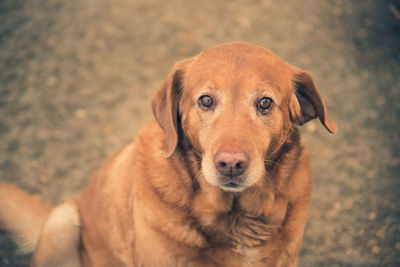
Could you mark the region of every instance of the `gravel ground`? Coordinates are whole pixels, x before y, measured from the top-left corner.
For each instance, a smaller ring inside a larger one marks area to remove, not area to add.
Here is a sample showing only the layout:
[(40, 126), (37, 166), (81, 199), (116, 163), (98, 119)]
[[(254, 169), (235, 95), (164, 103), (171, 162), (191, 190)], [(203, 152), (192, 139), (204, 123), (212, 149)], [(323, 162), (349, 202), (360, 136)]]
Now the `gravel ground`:
[[(213, 1), (155, 0), (116, 1), (98, 0), (0, 0), (0, 181), (12, 183), (42, 198), (49, 203), (56, 204), (85, 187), (90, 176), (108, 155), (131, 140), (139, 128), (152, 117), (149, 106), (149, 99), (169, 72), (174, 62), (218, 43), (242, 40), (269, 48), (287, 61), (312, 73), (325, 99), (332, 118), (338, 124), (339, 132), (331, 136), (315, 120), (302, 128), (303, 138), (312, 155), (314, 183), (310, 215), (300, 256), (299, 266), (400, 266), (400, 123), (400, 3), (395, 1), (309, 0), (265, 0)], [(21, 255), (5, 234), (0, 232), (0, 266), (27, 266), (31, 255)]]

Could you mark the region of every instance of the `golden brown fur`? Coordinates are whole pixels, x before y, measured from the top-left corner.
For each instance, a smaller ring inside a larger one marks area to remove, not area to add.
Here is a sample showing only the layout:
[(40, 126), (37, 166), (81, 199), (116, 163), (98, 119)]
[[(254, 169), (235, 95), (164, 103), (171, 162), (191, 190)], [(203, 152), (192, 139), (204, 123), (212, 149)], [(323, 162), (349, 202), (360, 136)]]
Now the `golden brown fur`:
[[(244, 43), (234, 43), (213, 47), (178, 64), (152, 100), (152, 107), (156, 119), (142, 129), (133, 143), (122, 149), (109, 159), (93, 177), (87, 189), (72, 203), (67, 203), (52, 212), (43, 227), (42, 234), (33, 261), (32, 266), (272, 266), (295, 266), (306, 221), (311, 191), (309, 157), (301, 144), (297, 126), (317, 117), (331, 133), (337, 129), (328, 116), (324, 103), (309, 74), (285, 63), (268, 50)], [(219, 158), (229, 163), (231, 173), (227, 176), (217, 166)], [(0, 208), (0, 223), (19, 219)], [(13, 196), (19, 190), (2, 184), (0, 194)], [(266, 109), (260, 109), (259, 100), (266, 97), (273, 101), (273, 105)], [(205, 94), (215, 102), (209, 107), (204, 107), (199, 101)], [(15, 221), (20, 226), (18, 236), (29, 235), (23, 231), (24, 223)], [(58, 250), (48, 245), (51, 241), (58, 240)], [(231, 169), (237, 167), (240, 173), (233, 175)]]

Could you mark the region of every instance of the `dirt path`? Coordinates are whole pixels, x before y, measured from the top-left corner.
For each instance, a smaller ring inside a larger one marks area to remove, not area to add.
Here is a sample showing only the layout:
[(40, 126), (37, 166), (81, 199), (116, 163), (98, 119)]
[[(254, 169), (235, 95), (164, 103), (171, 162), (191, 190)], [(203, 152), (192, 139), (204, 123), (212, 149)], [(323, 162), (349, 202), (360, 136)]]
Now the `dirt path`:
[[(301, 253), (300, 266), (400, 266), (400, 123), (400, 5), (393, 1), (338, 1), (296, 0), (184, 1), (138, 0), (132, 1), (80, 0), (0, 0), (0, 181), (12, 183), (42, 197), (49, 203), (56, 204), (85, 186), (91, 174), (110, 153), (131, 140), (139, 127), (152, 118), (148, 103), (153, 94), (177, 60), (190, 56), (209, 46), (220, 43), (241, 40), (268, 47), (287, 61), (311, 72), (325, 98), (332, 118), (340, 126), (338, 135), (330, 135), (316, 122), (309, 123), (302, 130), (304, 139), (313, 155), (314, 188), (310, 216)], [(0, 233), (0, 266), (27, 266), (29, 256), (20, 256), (5, 234)]]

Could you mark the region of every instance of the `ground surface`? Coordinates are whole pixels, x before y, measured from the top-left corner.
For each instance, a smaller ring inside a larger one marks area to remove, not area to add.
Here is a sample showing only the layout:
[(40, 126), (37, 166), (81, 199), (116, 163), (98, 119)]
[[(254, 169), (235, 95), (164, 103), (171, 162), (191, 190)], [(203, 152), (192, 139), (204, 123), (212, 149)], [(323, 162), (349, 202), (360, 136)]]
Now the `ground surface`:
[[(93, 172), (110, 153), (130, 141), (141, 126), (152, 117), (148, 102), (177, 60), (193, 55), (203, 49), (218, 43), (242, 40), (270, 48), (285, 60), (312, 73), (325, 99), (332, 118), (339, 126), (338, 134), (330, 136), (316, 120), (303, 127), (303, 138), (312, 155), (314, 183), (310, 216), (301, 253), (300, 266), (400, 266), (400, 125), (400, 4), (394, 1), (361, 1), (341, 0), (337, 1), (297, 0), (230, 1), (214, 0), (197, 1), (125, 0), (118, 1), (96, 0), (0, 0), (0, 181), (13, 183), (53, 204), (83, 188)], [(0, 233), (0, 266), (28, 266), (29, 256), (21, 256), (4, 233)]]

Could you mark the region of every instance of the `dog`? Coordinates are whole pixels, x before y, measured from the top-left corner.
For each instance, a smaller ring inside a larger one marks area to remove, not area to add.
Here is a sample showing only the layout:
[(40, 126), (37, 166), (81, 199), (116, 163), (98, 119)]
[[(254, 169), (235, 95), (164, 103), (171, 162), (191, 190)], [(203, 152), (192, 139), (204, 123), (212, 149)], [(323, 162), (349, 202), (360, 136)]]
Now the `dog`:
[(0, 223), (25, 251), (34, 251), (31, 266), (148, 266), (152, 267), (177, 266), (296, 266), (309, 206), (311, 190), (310, 159), (300, 140), (298, 126), (318, 117), (323, 126), (332, 134), (338, 129), (328, 115), (324, 102), (309, 73), (286, 63), (269, 50), (246, 43), (240, 42), (218, 45), (207, 49), (197, 55), (176, 64), (172, 72), (153, 97), (151, 104), (155, 118), (140, 131), (134, 141), (109, 158), (94, 175), (85, 191), (76, 197), (53, 209), (14, 186), (3, 183), (0, 187)]

